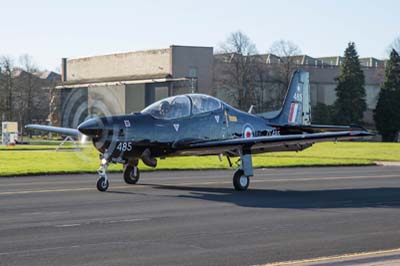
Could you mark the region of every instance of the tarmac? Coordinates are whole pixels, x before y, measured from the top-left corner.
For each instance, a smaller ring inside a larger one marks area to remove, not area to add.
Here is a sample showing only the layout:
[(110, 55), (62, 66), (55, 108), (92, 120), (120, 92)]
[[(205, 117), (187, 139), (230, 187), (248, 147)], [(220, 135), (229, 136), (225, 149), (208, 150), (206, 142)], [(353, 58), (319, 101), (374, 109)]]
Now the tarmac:
[(166, 171), (142, 172), (139, 185), (125, 185), (120, 174), (111, 174), (110, 190), (102, 193), (95, 189), (97, 174), (35, 176), (0, 178), (0, 265), (222, 265), (400, 265), (400, 167), (390, 166), (369, 166), (365, 167), (341, 167), (257, 169), (247, 192), (233, 191), (232, 180), (233, 171)]

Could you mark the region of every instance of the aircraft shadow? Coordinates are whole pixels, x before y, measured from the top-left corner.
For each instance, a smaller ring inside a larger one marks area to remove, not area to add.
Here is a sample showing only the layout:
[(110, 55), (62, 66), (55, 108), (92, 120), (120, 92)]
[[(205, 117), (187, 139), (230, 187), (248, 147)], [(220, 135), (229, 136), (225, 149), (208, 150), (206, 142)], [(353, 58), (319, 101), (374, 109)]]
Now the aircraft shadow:
[(166, 185), (150, 185), (158, 189), (190, 192), (187, 194), (175, 196), (181, 198), (187, 198), (211, 201), (231, 203), (242, 207), (263, 208), (284, 208), (307, 209), (338, 208), (366, 208), (370, 207), (379, 208), (387, 208), (400, 207), (400, 188), (391, 188), (387, 187), (373, 188), (340, 189), (324, 190), (292, 190), (250, 189), (244, 192), (237, 192), (232, 189), (224, 188), (196, 187), (191, 186), (187, 187)]

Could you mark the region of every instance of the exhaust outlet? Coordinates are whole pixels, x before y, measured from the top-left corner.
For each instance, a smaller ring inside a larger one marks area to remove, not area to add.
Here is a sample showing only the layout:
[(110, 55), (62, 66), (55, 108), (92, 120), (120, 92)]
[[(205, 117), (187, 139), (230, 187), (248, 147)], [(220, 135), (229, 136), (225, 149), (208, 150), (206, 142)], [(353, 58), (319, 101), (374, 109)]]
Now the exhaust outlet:
[(151, 151), (148, 149), (144, 149), (146, 150), (142, 153), (141, 158), (144, 164), (150, 167), (156, 167), (157, 165), (157, 160), (153, 157), (151, 155)]

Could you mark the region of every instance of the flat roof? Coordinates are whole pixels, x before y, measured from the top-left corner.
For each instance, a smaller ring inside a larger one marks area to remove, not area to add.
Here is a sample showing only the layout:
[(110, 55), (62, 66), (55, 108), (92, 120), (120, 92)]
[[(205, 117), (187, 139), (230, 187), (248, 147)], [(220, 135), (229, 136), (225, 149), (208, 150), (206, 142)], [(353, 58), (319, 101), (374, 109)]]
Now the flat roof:
[(174, 78), (169, 74), (162, 73), (164, 74), (150, 75), (142, 75), (121, 77), (115, 78), (93, 79), (89, 80), (69, 81), (64, 82), (57, 86), (56, 85), (56, 89), (71, 88), (79, 88), (101, 86), (112, 86), (121, 85), (136, 84), (153, 83), (157, 83), (175, 81), (181, 81), (188, 80), (188, 78)]

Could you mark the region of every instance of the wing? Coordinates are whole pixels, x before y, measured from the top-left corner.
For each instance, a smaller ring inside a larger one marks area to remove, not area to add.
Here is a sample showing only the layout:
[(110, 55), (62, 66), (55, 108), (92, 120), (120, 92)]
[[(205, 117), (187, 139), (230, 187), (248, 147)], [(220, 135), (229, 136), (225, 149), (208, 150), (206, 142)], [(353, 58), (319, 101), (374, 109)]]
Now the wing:
[(330, 132), (347, 131), (367, 131), (366, 129), (360, 126), (354, 125), (347, 126), (337, 125), (317, 125), (314, 124), (310, 125), (273, 125), (274, 127), (279, 128), (281, 132), (284, 132), (284, 134), (293, 134), (312, 133)]
[(76, 129), (60, 127), (49, 126), (33, 124), (30, 124), (25, 126), (25, 128), (29, 129), (33, 129), (35, 130), (51, 132), (56, 133), (63, 135), (74, 136), (78, 137), (80, 134), (78, 130)]
[(248, 138), (241, 138), (222, 140), (209, 141), (183, 144), (181, 147), (176, 147), (179, 151), (176, 153), (183, 155), (208, 155), (226, 153), (236, 150), (240, 148), (249, 150), (253, 153), (257, 153), (278, 151), (301, 150), (308, 147), (317, 142), (341, 139), (351, 139), (369, 136), (373, 135), (366, 131), (343, 131), (341, 132), (329, 132), (306, 134), (297, 134), (289, 135), (271, 136)]

